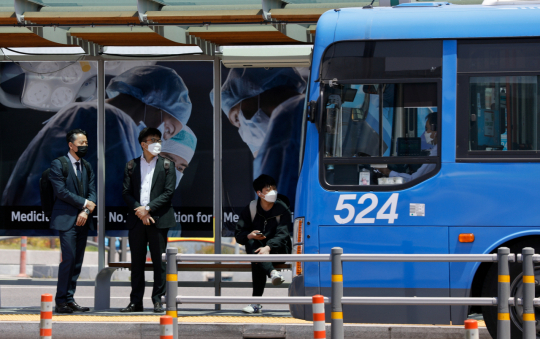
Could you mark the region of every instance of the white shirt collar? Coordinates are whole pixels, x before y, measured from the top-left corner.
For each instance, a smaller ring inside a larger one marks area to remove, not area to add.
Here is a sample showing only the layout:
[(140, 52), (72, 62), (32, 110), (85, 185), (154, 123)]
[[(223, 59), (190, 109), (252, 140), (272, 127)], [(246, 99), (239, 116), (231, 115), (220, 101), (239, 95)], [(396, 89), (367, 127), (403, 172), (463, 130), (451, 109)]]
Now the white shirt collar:
[(157, 162), (157, 160), (158, 156), (155, 156), (149, 163), (147, 162), (145, 156), (144, 158), (144, 153), (141, 157), (141, 162), (142, 164), (144, 160), (144, 164), (153, 165)]
[[(77, 160), (71, 155), (72, 154), (68, 152), (68, 157), (73, 165), (74, 164), (77, 162), (78, 162), (78, 160)], [(80, 159), (79, 161), (80, 162)]]

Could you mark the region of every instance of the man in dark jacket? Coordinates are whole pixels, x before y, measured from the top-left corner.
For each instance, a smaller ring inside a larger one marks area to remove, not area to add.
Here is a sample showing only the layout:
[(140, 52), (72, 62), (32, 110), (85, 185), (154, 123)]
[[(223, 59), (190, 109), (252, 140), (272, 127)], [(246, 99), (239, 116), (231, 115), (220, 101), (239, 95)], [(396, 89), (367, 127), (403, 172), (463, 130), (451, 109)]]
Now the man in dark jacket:
[[(50, 219), (50, 228), (59, 231), (59, 236), (62, 253), (62, 261), (59, 265), (55, 312), (59, 313), (86, 312), (90, 308), (80, 306), (75, 302), (74, 297), (78, 278), (81, 272), (88, 234), (89, 230), (94, 230), (93, 219), (90, 214), (95, 210), (97, 198), (94, 174), (90, 165), (81, 158), (87, 154), (88, 146), (87, 133), (79, 128), (68, 132), (66, 138), (70, 150), (63, 159), (59, 158), (52, 161), (49, 178), (54, 191), (55, 201)], [(64, 163), (67, 170), (67, 177), (64, 176)]]
[(166, 265), (162, 260), (162, 254), (166, 251), (168, 230), (176, 225), (173, 208), (171, 203), (175, 189), (176, 180), (175, 163), (158, 156), (161, 151), (161, 132), (154, 128), (145, 128), (140, 132), (139, 141), (143, 151), (142, 157), (134, 159), (126, 164), (124, 176), (123, 197), (126, 203), (131, 210), (127, 218), (127, 225), (129, 229), (129, 240), (132, 259), (130, 304), (125, 308), (121, 309), (121, 312), (143, 312), (143, 298), (145, 286), (144, 268), (146, 260), (147, 246), (149, 247), (153, 264), (154, 278), (152, 297), (155, 312), (163, 312), (161, 298), (165, 293), (166, 277), (165, 273)]
[[(291, 213), (287, 205), (277, 198), (276, 183), (272, 177), (263, 174), (253, 181), (253, 187), (259, 198), (257, 201), (252, 201), (242, 212), (236, 226), (235, 235), (236, 241), (240, 244), (245, 245), (247, 253), (264, 255), (271, 254), (291, 254), (291, 241), (288, 229), (291, 223)], [(271, 278), (274, 285), (281, 285), (284, 281), (283, 276), (276, 270), (271, 262), (258, 262), (252, 264), (253, 296), (262, 296), (264, 291), (267, 277)], [(250, 304), (242, 310), (247, 313), (261, 313), (262, 306), (258, 304)]]

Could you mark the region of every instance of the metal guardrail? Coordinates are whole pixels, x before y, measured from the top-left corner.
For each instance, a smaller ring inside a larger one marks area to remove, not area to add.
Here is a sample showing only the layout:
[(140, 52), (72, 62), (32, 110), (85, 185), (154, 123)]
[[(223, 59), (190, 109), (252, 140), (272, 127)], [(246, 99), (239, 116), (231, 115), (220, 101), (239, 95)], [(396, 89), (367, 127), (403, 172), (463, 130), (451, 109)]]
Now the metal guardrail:
[[(271, 255), (271, 262), (332, 262), (331, 297), (324, 297), (324, 304), (331, 304), (331, 338), (340, 339), (344, 338), (342, 305), (461, 305), (498, 306), (497, 339), (510, 339), (511, 323), (510, 323), (509, 306), (523, 305), (523, 339), (536, 339), (536, 325), (534, 307), (540, 307), (540, 298), (535, 298), (534, 262), (540, 262), (540, 255), (534, 255), (534, 248), (524, 248), (522, 254), (511, 254), (509, 248), (499, 248), (497, 254), (344, 254), (341, 247), (332, 248), (331, 254), (309, 254)], [(343, 297), (343, 278), (342, 265), (344, 261), (351, 262), (498, 262), (498, 297), (488, 298), (465, 297), (461, 298), (453, 297)], [(166, 305), (167, 315), (173, 316), (174, 338), (178, 337), (177, 303), (224, 304), (266, 303), (271, 304), (312, 304), (312, 297), (230, 297), (178, 296), (178, 278), (177, 261), (204, 262), (221, 262), (232, 261), (265, 262), (269, 261), (268, 256), (254, 255), (220, 255), (178, 254), (177, 248), (168, 248), (162, 259), (167, 262), (167, 294), (161, 299)], [(509, 262), (523, 262), (523, 298), (510, 297), (510, 285)]]

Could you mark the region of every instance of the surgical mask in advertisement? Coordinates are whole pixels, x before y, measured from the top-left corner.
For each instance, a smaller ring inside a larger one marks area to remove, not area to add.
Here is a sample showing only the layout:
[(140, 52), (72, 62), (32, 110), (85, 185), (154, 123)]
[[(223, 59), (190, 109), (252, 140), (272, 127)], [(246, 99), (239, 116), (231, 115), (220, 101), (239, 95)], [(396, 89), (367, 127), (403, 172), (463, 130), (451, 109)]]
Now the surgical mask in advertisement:
[(163, 121), (157, 128), (162, 134), (163, 136), (164, 132), (164, 130), (165, 126)]
[(184, 174), (178, 170), (176, 170), (176, 184), (175, 188), (178, 188), (180, 182)]
[(148, 150), (152, 155), (157, 156), (161, 151), (161, 144), (159, 143), (153, 143), (148, 145)]
[(274, 203), (277, 199), (277, 192), (276, 190), (272, 190), (263, 197), (263, 199), (270, 203)]
[(260, 108), (250, 120), (246, 119), (242, 111), (240, 111), (239, 118), (240, 125), (239, 129), (239, 133), (242, 139), (246, 144), (256, 146), (261, 146), (265, 138), (268, 128), (270, 119)]
[(87, 154), (88, 146), (79, 146), (78, 145), (77, 150), (75, 153), (79, 158), (82, 158)]
[(424, 137), (427, 144), (433, 145), (433, 138), (431, 137), (431, 133), (428, 133), (427, 131), (425, 132), (424, 133)]

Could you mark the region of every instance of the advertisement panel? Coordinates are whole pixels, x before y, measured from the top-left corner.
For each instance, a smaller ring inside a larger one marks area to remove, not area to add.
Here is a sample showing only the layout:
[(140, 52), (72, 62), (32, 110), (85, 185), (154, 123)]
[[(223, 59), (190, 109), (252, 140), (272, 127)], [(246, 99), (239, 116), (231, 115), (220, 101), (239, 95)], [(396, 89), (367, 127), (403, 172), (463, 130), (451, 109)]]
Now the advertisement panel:
[[(106, 77), (105, 147), (106, 229), (109, 236), (126, 236), (125, 222), (128, 210), (122, 198), (122, 185), (125, 166), (129, 160), (141, 156), (142, 150), (138, 141), (138, 133), (145, 127), (156, 127), (162, 131), (163, 149), (162, 155), (175, 162), (177, 174), (177, 187), (173, 201), (177, 221), (177, 225), (168, 236), (197, 237), (213, 237), (213, 109), (207, 94), (212, 90), (213, 70), (211, 62), (108, 61), (105, 65)], [(0, 63), (0, 110), (3, 114), (0, 129), (0, 193), (0, 235), (56, 235), (49, 228), (47, 220), (40, 207), (39, 180), (52, 161), (68, 152), (66, 132), (79, 127), (88, 133), (89, 151), (85, 158), (97, 171), (97, 62), (34, 62)]]
[(223, 237), (232, 237), (239, 216), (244, 208), (257, 197), (252, 187), (253, 180), (262, 174), (270, 175), (276, 180), (279, 197), (290, 205), (291, 211), (294, 211), (295, 192), (298, 179), (300, 142), (302, 118), (305, 105), (305, 93), (309, 68), (242, 68), (230, 69), (222, 68), (222, 129), (223, 141), (222, 145), (223, 159), (223, 208), (224, 214), (222, 232)]

